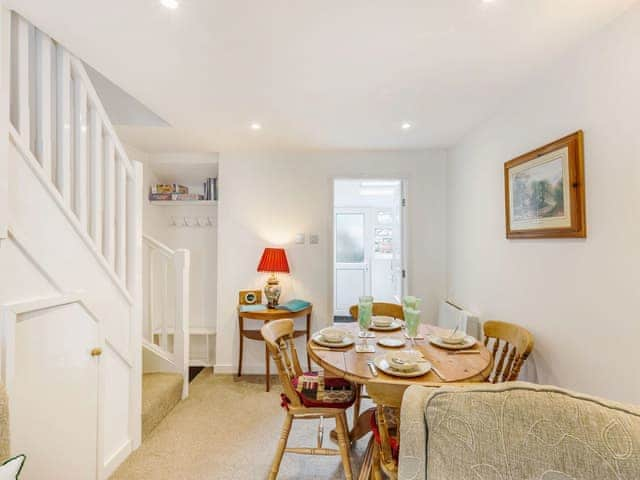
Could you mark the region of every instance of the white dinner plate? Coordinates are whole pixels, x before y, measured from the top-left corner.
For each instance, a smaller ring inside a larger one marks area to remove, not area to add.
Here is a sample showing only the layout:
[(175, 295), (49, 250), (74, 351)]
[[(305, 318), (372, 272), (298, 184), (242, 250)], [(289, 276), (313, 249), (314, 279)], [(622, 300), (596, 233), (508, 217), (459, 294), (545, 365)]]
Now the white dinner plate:
[(378, 357), (374, 358), (374, 363), (377, 368), (385, 373), (390, 375), (399, 377), (410, 378), (422, 376), (428, 373), (431, 369), (431, 363), (425, 360), (420, 361), (417, 365), (417, 369), (410, 371), (403, 371), (397, 370), (392, 368), (387, 361), (383, 355)]
[(383, 337), (381, 338), (376, 342), (382, 346), (390, 348), (399, 348), (405, 345), (405, 340), (401, 338), (389, 337)]
[(352, 345), (356, 340), (350, 335), (346, 335), (342, 341), (343, 342), (329, 342), (324, 339), (321, 332), (318, 332), (312, 336), (312, 339), (315, 343), (325, 347), (340, 348), (346, 347)]
[(370, 326), (370, 330), (383, 331), (392, 331), (400, 329), (402, 327), (402, 323), (399, 320), (395, 319), (391, 322), (391, 324), (387, 326), (377, 326), (372, 322)]
[(468, 335), (465, 337), (463, 342), (458, 344), (453, 344), (444, 342), (441, 337), (433, 335), (428, 335), (427, 337), (430, 342), (431, 343), (439, 347), (450, 350), (462, 350), (470, 348), (476, 345), (477, 341), (475, 337)]

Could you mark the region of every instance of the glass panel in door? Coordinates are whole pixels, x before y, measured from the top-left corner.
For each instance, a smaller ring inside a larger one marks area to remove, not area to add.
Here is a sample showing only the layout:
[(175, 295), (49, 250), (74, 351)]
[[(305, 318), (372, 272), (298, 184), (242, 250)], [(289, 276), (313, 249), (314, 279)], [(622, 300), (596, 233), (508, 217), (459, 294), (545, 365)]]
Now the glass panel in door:
[(345, 209), (336, 209), (335, 216), (335, 272), (334, 285), (335, 289), (334, 296), (335, 302), (333, 314), (343, 316), (349, 315), (349, 307), (356, 304), (359, 296), (370, 294), (369, 265), (370, 247), (367, 243), (367, 229), (370, 223), (367, 211), (360, 209)]
[(363, 263), (365, 258), (365, 215), (362, 213), (336, 213), (336, 263)]

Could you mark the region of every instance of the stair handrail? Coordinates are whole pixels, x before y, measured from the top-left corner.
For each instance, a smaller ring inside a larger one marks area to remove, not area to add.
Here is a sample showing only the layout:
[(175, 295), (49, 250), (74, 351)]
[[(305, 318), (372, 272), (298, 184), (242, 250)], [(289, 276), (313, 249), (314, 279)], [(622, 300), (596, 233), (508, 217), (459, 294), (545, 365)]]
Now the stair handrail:
[(174, 255), (176, 251), (172, 249), (158, 240), (146, 234), (143, 234), (143, 242), (149, 246), (160, 250), (170, 256)]
[[(147, 288), (148, 296), (147, 313), (148, 329), (150, 338), (146, 339), (161, 350), (164, 356), (171, 359), (177, 373), (183, 374), (183, 399), (188, 395), (189, 343), (189, 300), (190, 252), (186, 249), (172, 249), (158, 240), (148, 235), (143, 234), (143, 243), (149, 250), (149, 254), (142, 269), (146, 271), (148, 283)], [(160, 300), (154, 299), (156, 276), (154, 270), (154, 257), (158, 252), (166, 263), (164, 273), (164, 286), (165, 292)], [(164, 314), (166, 310), (164, 302), (170, 298), (175, 298), (175, 317), (170, 325)], [(167, 290), (168, 286), (166, 265), (171, 264), (174, 270), (175, 290), (173, 294)], [(155, 315), (159, 305), (162, 312), (159, 344), (155, 344)], [(173, 351), (168, 350), (169, 334), (173, 334)]]

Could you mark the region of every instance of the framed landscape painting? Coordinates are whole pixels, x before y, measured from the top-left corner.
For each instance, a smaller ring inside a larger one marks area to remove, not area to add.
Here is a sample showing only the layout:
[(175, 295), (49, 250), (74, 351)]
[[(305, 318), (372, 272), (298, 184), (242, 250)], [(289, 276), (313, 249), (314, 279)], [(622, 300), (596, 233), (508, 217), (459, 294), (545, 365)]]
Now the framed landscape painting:
[(583, 132), (580, 131), (505, 163), (504, 168), (505, 188), (506, 234), (507, 238), (551, 238), (586, 237), (586, 224), (584, 178)]

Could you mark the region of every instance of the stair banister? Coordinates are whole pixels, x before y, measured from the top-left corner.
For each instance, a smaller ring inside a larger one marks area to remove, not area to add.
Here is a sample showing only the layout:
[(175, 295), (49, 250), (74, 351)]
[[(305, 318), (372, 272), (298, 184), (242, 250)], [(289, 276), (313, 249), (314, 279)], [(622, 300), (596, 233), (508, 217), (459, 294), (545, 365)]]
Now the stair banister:
[[(15, 144), (32, 154), (42, 169), (42, 175), (61, 196), (63, 208), (70, 210), (78, 222), (73, 224), (81, 235), (88, 235), (95, 251), (103, 257), (107, 266), (123, 288), (130, 293), (132, 285), (128, 273), (128, 258), (136, 253), (129, 250), (129, 238), (135, 233), (129, 228), (131, 216), (135, 216), (134, 206), (140, 204), (131, 198), (129, 185), (136, 182), (134, 168), (114, 129), (82, 62), (64, 47), (14, 12), (4, 12), (9, 19), (2, 19), (15, 31), (8, 39), (15, 41), (10, 45), (11, 67), (10, 109), (9, 117), (14, 129), (9, 129)], [(5, 216), (0, 211), (0, 231)]]
[[(190, 293), (189, 289), (190, 265), (190, 251), (185, 249), (173, 250), (159, 241), (147, 235), (143, 235), (143, 244), (148, 253), (143, 265), (148, 283), (146, 287), (149, 297), (146, 306), (146, 329), (148, 333), (145, 344), (148, 349), (171, 362), (172, 371), (183, 375), (183, 399), (188, 396), (189, 343), (190, 337), (189, 319), (190, 315), (189, 307)], [(168, 341), (172, 337), (173, 342)]]

